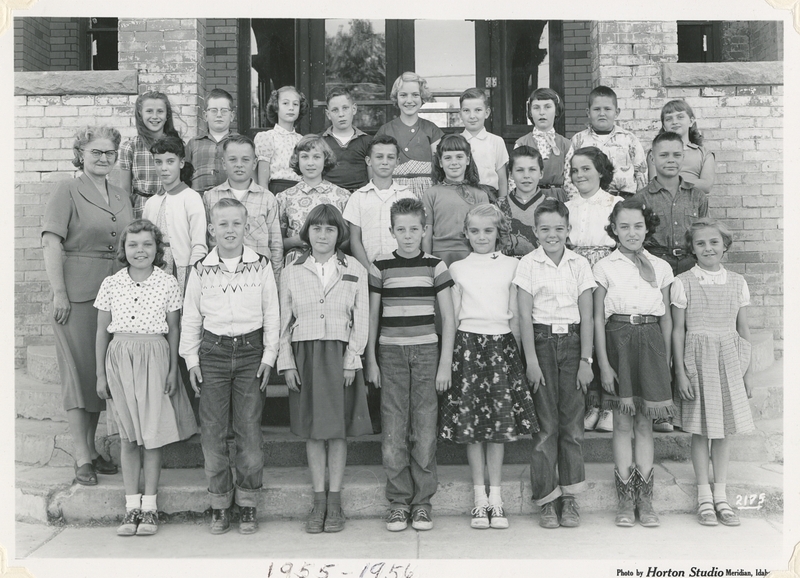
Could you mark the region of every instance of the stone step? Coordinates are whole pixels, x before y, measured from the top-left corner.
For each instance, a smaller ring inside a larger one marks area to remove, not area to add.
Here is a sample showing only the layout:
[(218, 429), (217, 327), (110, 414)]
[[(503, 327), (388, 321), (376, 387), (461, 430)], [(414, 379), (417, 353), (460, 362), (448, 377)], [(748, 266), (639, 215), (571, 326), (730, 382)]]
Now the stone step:
[(763, 370), (754, 372), (751, 379), (752, 395), (750, 404), (755, 420), (781, 418), (784, 412), (784, 387), (783, 358), (776, 361)]
[(41, 420), (49, 420), (63, 422), (67, 420), (64, 410), (60, 383), (44, 381), (35, 378), (21, 369), (16, 369), (15, 374), (15, 400), (16, 416), (25, 418)]
[[(44, 466), (71, 466), (73, 462), (73, 443), (66, 423), (16, 418), (16, 461), (21, 464)], [(768, 420), (758, 420), (756, 431), (734, 437), (731, 446), (731, 460), (745, 462), (783, 462), (783, 423), (780, 417)], [(289, 433), (288, 427), (262, 426), (263, 438), (262, 447), (265, 463), (270, 467), (304, 467), (306, 463), (305, 441)], [(203, 467), (203, 458), (200, 436), (196, 435), (188, 440), (168, 445), (164, 448), (163, 467), (167, 469)], [(684, 432), (677, 431), (670, 433), (654, 433), (655, 456), (657, 460), (690, 461), (691, 435)], [(382, 463), (380, 434), (351, 438), (348, 442), (348, 465), (378, 465)], [(583, 449), (585, 462), (612, 463), (611, 433), (586, 432)], [(504, 463), (509, 464), (528, 464), (533, 444), (530, 436), (524, 436), (518, 441), (506, 444)], [(457, 444), (440, 441), (437, 448), (437, 462), (442, 465), (461, 465), (467, 463), (465, 449)], [(119, 463), (119, 435), (107, 435), (106, 419), (102, 416), (96, 439), (98, 449)], [(229, 449), (233, 454), (233, 445), (230, 441)]]
[[(101, 477), (97, 486), (87, 487), (73, 483), (74, 471), (71, 467), (49, 467), (39, 468), (17, 465), (16, 470), (16, 520), (41, 523), (92, 524), (114, 524), (124, 513), (124, 490), (121, 474)], [(778, 464), (730, 462), (727, 491), (731, 505), (754, 507), (740, 510), (742, 515), (757, 515), (763, 512), (783, 512), (783, 466)], [(306, 468), (266, 468), (263, 489), (259, 496), (258, 511), (260, 518), (303, 518), (308, 512), (312, 499), (310, 478)], [(209, 506), (204, 473), (200, 468), (166, 470), (162, 472), (158, 493), (160, 511), (171, 519), (195, 518), (204, 514)], [(346, 469), (342, 494), (344, 510), (349, 518), (379, 517), (386, 514), (385, 475), (381, 466), (353, 466)], [(695, 480), (691, 464), (665, 461), (655, 465), (654, 507), (661, 513), (692, 513), (696, 506)], [(473, 505), (473, 492), (469, 466), (438, 467), (439, 488), (431, 501), (437, 516), (467, 515)], [(586, 467), (587, 490), (578, 497), (582, 512), (606, 512), (611, 516), (616, 504), (611, 464), (588, 463)], [(535, 509), (530, 499), (531, 493), (529, 465), (503, 466), (503, 498), (506, 511), (512, 515), (532, 515)]]
[[(60, 374), (57, 361), (55, 345), (32, 345), (27, 347), (27, 373), (33, 378), (46, 383), (60, 383)], [(92, 344), (87, 344), (87, 346), (92, 346)]]
[[(59, 383), (60, 378), (54, 345), (32, 345), (27, 348), (27, 371), (30, 376), (41, 381), (49, 383)], [(765, 331), (751, 333), (752, 350), (751, 363), (753, 372), (761, 372), (769, 368), (775, 360), (773, 336), (772, 332)], [(284, 378), (273, 371), (266, 392), (267, 397), (286, 397), (288, 393)]]

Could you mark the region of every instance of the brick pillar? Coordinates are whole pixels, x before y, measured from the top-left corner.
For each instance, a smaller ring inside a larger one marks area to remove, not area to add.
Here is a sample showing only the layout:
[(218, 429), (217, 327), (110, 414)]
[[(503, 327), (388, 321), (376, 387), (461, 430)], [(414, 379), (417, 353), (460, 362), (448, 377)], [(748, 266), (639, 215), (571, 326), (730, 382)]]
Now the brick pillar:
[(206, 79), (206, 24), (204, 19), (127, 19), (119, 18), (119, 70), (138, 69), (139, 92), (157, 90), (168, 95), (174, 112), (176, 127), (185, 139), (197, 134), (198, 118), (204, 99)]
[(592, 47), (591, 68), (593, 86), (604, 85), (611, 87), (618, 95), (620, 113), (618, 120), (625, 128), (636, 131), (641, 140), (644, 131), (651, 139), (660, 127), (660, 110), (665, 101), (666, 94), (661, 73), (661, 64), (667, 62), (677, 62), (677, 21), (592, 21), (590, 31), (590, 43)]

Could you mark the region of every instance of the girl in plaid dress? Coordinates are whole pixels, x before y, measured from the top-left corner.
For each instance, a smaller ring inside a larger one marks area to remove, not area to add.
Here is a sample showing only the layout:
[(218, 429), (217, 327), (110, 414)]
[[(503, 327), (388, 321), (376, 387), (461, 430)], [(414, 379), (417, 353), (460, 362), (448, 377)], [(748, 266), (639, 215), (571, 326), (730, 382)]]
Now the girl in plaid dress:
[[(526, 383), (517, 343), (519, 338), (515, 287), (512, 283), (518, 262), (515, 258), (504, 255), (499, 251), (500, 231), (508, 232), (509, 225), (501, 211), (493, 205), (483, 204), (471, 208), (465, 220), (464, 231), (474, 251), (464, 259), (453, 264), (449, 270), (454, 280), (453, 299), (458, 326), (453, 357), (452, 386), (443, 397), (441, 437), (467, 445), (467, 455), (472, 474), (475, 498), (471, 527), (479, 529), (508, 527), (501, 496), (501, 472), (504, 454), (504, 443), (516, 440), (519, 435), (539, 431), (532, 398)], [(488, 468), (490, 492), (487, 498), (484, 477), (484, 462)]]
[[(740, 525), (739, 517), (727, 501), (725, 488), (730, 451), (729, 438), (730, 434), (750, 432), (755, 428), (748, 400), (752, 396), (749, 380), (750, 336), (745, 307), (749, 304), (749, 293), (746, 281), (741, 275), (722, 267), (720, 261), (732, 242), (732, 237), (724, 225), (710, 218), (703, 218), (694, 222), (684, 235), (686, 252), (696, 257), (698, 265), (676, 277), (671, 288), (671, 306), (673, 318), (673, 343), (675, 376), (681, 400), (682, 428), (692, 434), (692, 457), (698, 488), (698, 504), (697, 519), (701, 525)], [(713, 465), (714, 479), (713, 496), (709, 482), (709, 456)]]

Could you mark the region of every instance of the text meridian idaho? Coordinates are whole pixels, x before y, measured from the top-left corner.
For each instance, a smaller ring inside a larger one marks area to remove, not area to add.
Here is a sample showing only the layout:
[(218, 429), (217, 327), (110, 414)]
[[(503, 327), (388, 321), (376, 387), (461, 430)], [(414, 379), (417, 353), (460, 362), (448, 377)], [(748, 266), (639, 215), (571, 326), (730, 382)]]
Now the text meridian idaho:
[(740, 576), (751, 577), (767, 576), (768, 572), (766, 569), (757, 569), (753, 572), (743, 569), (724, 569), (714, 566), (709, 568), (691, 567), (688, 571), (684, 570), (662, 569), (656, 566), (649, 566), (644, 574), (641, 570), (634, 571), (618, 569), (617, 576), (643, 576), (646, 578), (696, 577), (694, 578), (711, 577), (715, 578), (724, 577), (736, 577)]

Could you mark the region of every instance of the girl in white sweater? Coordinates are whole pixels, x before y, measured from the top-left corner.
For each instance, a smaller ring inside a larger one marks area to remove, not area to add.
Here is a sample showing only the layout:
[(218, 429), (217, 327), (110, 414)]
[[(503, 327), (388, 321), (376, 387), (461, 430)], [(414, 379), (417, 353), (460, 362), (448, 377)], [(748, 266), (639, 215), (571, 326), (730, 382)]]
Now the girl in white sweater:
[[(495, 205), (481, 204), (472, 208), (466, 216), (464, 230), (473, 250), (466, 258), (451, 265), (450, 272), (455, 284), (452, 291), (456, 318), (458, 324), (453, 357), (452, 387), (444, 396), (441, 437), (467, 445), (467, 455), (472, 474), (475, 499), (471, 527), (479, 529), (508, 527), (501, 496), (501, 474), (505, 442), (514, 441), (519, 435), (539, 431), (532, 398), (527, 386), (518, 346), (519, 336), (515, 287), (512, 283), (518, 263), (517, 259), (503, 255), (499, 250), (501, 235), (507, 235), (509, 230), (508, 220)], [(484, 468), (489, 471), (489, 496), (486, 492)]]
[(191, 183), (192, 169), (191, 164), (185, 162), (185, 150), (182, 141), (176, 137), (168, 136), (157, 141), (150, 149), (164, 189), (148, 199), (144, 207), (143, 218), (152, 221), (162, 231), (165, 247), (164, 270), (177, 278), (182, 297), (184, 293), (189, 267), (204, 257), (208, 252), (206, 241), (206, 218), (204, 205), (201, 196), (186, 184)]

